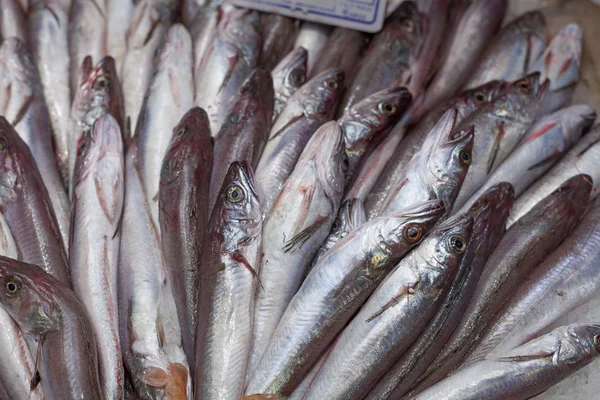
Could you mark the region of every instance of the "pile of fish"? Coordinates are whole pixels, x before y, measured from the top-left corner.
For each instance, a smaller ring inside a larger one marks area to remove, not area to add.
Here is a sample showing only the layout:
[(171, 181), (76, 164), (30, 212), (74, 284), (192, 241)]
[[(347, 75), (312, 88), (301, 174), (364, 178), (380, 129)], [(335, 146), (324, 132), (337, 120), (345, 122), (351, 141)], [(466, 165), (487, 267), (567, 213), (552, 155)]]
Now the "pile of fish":
[(594, 126), (596, 112), (588, 106), (570, 104), (579, 78), (583, 33), (577, 24), (568, 24), (550, 38), (542, 12), (529, 12), (503, 25), (507, 0), (438, 0), (398, 2), (379, 33), (373, 35), (242, 9), (218, 1), (184, 0), (2, 0), (0, 24), (0, 273), (0, 399), (178, 399), (401, 400), (529, 399), (600, 356), (600, 321), (547, 329), (559, 318), (600, 293), (600, 195), (600, 125)]

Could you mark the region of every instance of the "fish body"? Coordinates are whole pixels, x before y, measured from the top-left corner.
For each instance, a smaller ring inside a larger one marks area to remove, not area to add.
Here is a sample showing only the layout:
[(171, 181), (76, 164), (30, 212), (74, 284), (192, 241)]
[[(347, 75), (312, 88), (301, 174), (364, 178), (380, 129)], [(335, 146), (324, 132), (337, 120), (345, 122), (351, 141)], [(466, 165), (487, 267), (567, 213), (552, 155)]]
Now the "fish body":
[(303, 47), (298, 47), (286, 55), (274, 68), (271, 73), (272, 75), (274, 90), (274, 102), (273, 121), (275, 121), (286, 105), (290, 97), (305, 83), (307, 76), (307, 64), (308, 52)]
[(270, 71), (293, 49), (297, 31), (296, 24), (296, 20), (292, 18), (276, 14), (265, 13), (259, 16), (264, 34), (261, 55), (259, 62), (260, 66)]
[(350, 82), (352, 78), (360, 59), (360, 56), (367, 44), (367, 37), (365, 33), (346, 28), (336, 27), (332, 31), (327, 40), (325, 50), (315, 62), (311, 72), (311, 78), (329, 69), (335, 68), (339, 68), (343, 70), (346, 78), (346, 83)]
[(19, 0), (2, 0), (0, 3), (0, 37), (4, 39), (16, 38), (23, 42), (27, 42), (27, 20), (25, 12)]
[(227, 4), (218, 5), (219, 1), (210, 1), (209, 3), (200, 6), (194, 17), (188, 25), (192, 40), (194, 52), (194, 74), (197, 75), (204, 56), (207, 50), (211, 44), (216, 34), (219, 20), (219, 15), (222, 14), (223, 19), (229, 18), (228, 14), (236, 9), (232, 6)]
[(106, 18), (110, 23), (110, 27), (106, 31), (105, 45), (107, 54), (114, 58), (117, 68), (117, 76), (122, 77), (124, 60), (127, 52), (127, 35), (133, 16), (135, 5), (135, 0), (106, 0)]
[(309, 76), (313, 76), (312, 72), (313, 68), (324, 52), (328, 42), (328, 38), (331, 32), (332, 28), (328, 25), (318, 23), (309, 21), (303, 21), (296, 37), (294, 48), (303, 47), (308, 52), (307, 71)]

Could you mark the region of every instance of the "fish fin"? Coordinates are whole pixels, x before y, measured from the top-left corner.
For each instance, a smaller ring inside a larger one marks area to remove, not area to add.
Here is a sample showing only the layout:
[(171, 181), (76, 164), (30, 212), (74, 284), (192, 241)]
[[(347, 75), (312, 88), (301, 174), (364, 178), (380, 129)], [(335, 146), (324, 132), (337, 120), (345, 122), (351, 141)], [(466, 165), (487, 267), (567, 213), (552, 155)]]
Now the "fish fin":
[(182, 96), (180, 94), (182, 91), (178, 80), (174, 74), (173, 70), (169, 70), (168, 73), (169, 86), (173, 102), (179, 109), (181, 106), (181, 100)]
[(416, 283), (409, 283), (402, 286), (396, 295), (392, 298), (370, 317), (366, 321), (367, 323), (373, 320), (384, 313), (385, 311), (398, 304), (403, 296), (406, 295), (407, 299), (407, 302), (409, 302), (410, 295), (414, 294), (414, 288), (416, 285)]
[(498, 127), (498, 131), (496, 136), (488, 162), (487, 169), (487, 174), (489, 174), (492, 170), (496, 160), (500, 147), (500, 145), (505, 135), (504, 122), (500, 122)]
[(39, 338), (39, 342), (37, 348), (36, 357), (34, 363), (34, 376), (30, 383), (30, 390), (33, 391), (37, 386), (41, 380), (41, 377), (39, 371), (39, 366), (41, 362), (42, 354), (42, 348), (46, 337), (43, 333)]
[(562, 153), (560, 151), (556, 151), (548, 156), (542, 160), (534, 164), (528, 168), (528, 171), (530, 171), (541, 166), (548, 163), (552, 164), (555, 160), (557, 160), (561, 157)]
[(315, 221), (315, 222), (310, 225), (297, 234), (293, 237), (284, 245), (283, 249), (285, 253), (289, 252), (293, 252), (301, 248), (322, 225), (328, 220), (328, 216), (318, 216)]
[(124, 214), (121, 209), (121, 211), (120, 216), (114, 232), (112, 236), (112, 239), (114, 239), (120, 231), (122, 226), (123, 216)]
[(535, 140), (536, 139), (542, 136), (559, 124), (559, 122), (555, 121), (553, 121), (546, 125), (545, 125), (540, 129), (527, 136), (519, 145), (519, 146), (523, 146), (525, 144)]
[[(118, 212), (119, 201), (118, 196), (106, 196), (103, 189), (103, 183), (99, 180), (97, 176), (94, 176), (94, 182), (99, 203), (104, 213), (108, 220), (112, 223), (118, 222), (116, 219)], [(118, 180), (112, 183), (112, 187), (113, 193), (116, 192), (116, 187), (122, 183)]]
[(246, 269), (250, 272), (253, 277), (253, 278), (257, 279), (262, 289), (264, 290), (264, 288), (260, 279), (258, 273), (250, 264), (246, 258), (239, 250), (235, 250), (231, 255), (231, 258), (235, 261), (242, 263)]
[(143, 42), (143, 45), (141, 46), (145, 46), (148, 44), (152, 37), (156, 29), (160, 23), (160, 19), (154, 20), (149, 31), (146, 37)]
[(305, 115), (302, 113), (290, 119), (289, 122), (271, 136), (269, 137), (268, 141), (272, 140), (278, 136), (292, 125), (302, 118)]
[(34, 97), (33, 95), (27, 97), (25, 101), (22, 105), (14, 119), (11, 124), (14, 128), (21, 121), (26, 114), (30, 107), (33, 101)]
[(581, 157), (584, 154), (592, 147), (598, 143), (600, 142), (600, 138), (593, 141), (585, 148), (576, 155), (577, 158)]

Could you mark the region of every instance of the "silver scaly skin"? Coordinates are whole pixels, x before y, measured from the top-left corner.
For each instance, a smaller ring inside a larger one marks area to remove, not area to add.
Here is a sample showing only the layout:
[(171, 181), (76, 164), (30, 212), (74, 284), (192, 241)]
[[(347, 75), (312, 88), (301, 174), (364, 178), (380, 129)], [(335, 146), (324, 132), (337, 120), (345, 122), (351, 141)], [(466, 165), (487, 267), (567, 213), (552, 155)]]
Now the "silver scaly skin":
[(290, 394), (321, 356), (385, 276), (408, 251), (419, 243), (422, 237), (427, 234), (444, 212), (442, 202), (435, 200), (392, 214), (387, 217), (374, 219), (351, 233), (335, 245), (311, 271), (285, 311), (269, 344), (246, 390), (246, 394), (263, 393), (275, 393)]
[(410, 400), (506, 400), (524, 400), (532, 398), (591, 362), (600, 354), (600, 325), (590, 324), (574, 324), (558, 328), (547, 334), (532, 340), (514, 349), (473, 364), (414, 397)]
[(277, 14), (261, 13), (260, 20), (264, 37), (259, 65), (267, 70), (272, 71), (277, 64), (293, 49), (297, 31), (297, 24), (295, 19)]
[(326, 48), (327, 42), (332, 29), (330, 25), (321, 24), (309, 21), (303, 21), (298, 33), (293, 48), (304, 47), (308, 53), (307, 68), (307, 76), (313, 77), (316, 76), (312, 71), (316, 63), (321, 57)]
[(361, 54), (367, 44), (367, 35), (363, 32), (361, 32), (351, 29), (339, 27), (335, 27), (329, 36), (325, 45), (325, 50), (315, 62), (311, 71), (311, 78), (326, 70), (333, 68), (338, 68), (343, 69), (346, 79), (347, 84), (352, 78), (360, 59)]
[(305, 396), (306, 400), (319, 399), (338, 399), (363, 398), (377, 381), (417, 337), (437, 310), (450, 286), (462, 257), (467, 247), (471, 233), (473, 221), (470, 216), (462, 215), (444, 221), (425, 238), (422, 244), (405, 257), (384, 280), (336, 340), (332, 349)]
[(248, 378), (252, 375), (288, 304), (300, 286), (306, 270), (317, 251), (331, 230), (341, 202), (346, 167), (343, 137), (340, 126), (334, 121), (330, 121), (318, 129), (305, 148), (295, 168), (286, 182), (263, 226), (261, 264), (258, 270), (261, 286), (257, 288), (253, 332), (253, 339), (248, 370)]
[(204, 399), (239, 400), (243, 392), (248, 356), (250, 350), (255, 290), (259, 284), (257, 273), (260, 258), (261, 226), (261, 217), (258, 197), (251, 169), (246, 163), (233, 162), (224, 180), (209, 224), (206, 243), (203, 252), (200, 273), (200, 285), (198, 305), (198, 324), (196, 350), (195, 399)]
[(280, 61), (271, 72), (273, 80), (274, 90), (274, 103), (273, 121), (275, 121), (286, 105), (290, 97), (305, 83), (307, 76), (307, 63), (308, 53), (303, 47), (299, 47), (293, 50)]

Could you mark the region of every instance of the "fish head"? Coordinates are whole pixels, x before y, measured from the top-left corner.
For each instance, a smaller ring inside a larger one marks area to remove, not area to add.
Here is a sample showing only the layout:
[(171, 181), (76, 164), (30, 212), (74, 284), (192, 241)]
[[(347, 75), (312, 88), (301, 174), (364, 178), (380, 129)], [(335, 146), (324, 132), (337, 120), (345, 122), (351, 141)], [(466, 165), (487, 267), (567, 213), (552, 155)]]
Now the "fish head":
[(217, 27), (217, 34), (219, 38), (234, 45), (238, 50), (243, 58), (250, 64), (256, 64), (262, 48), (263, 37), (262, 36), (262, 27), (260, 21), (260, 17), (257, 12), (247, 9), (237, 8), (232, 11), (224, 14), (226, 17), (221, 20)]
[(306, 49), (302, 47), (298, 47), (289, 53), (272, 71), (273, 81), (280, 82), (280, 87), (287, 98), (294, 93), (306, 82), (307, 76), (307, 69), (308, 53)]
[(343, 89), (344, 73), (342, 69), (329, 69), (316, 76), (310, 80), (297, 91), (293, 96), (302, 107), (305, 116), (312, 119), (319, 119), (328, 120), (333, 118)]
[(522, 15), (515, 23), (515, 30), (518, 30), (517, 34), (527, 39), (527, 43), (526, 52), (528, 60), (527, 70), (531, 70), (531, 67), (544, 51), (546, 47), (547, 27), (545, 19), (542, 13), (538, 11), (532, 11)]
[(448, 105), (457, 109), (459, 120), (462, 120), (475, 111), (492, 101), (495, 97), (499, 95), (505, 87), (506, 83), (504, 81), (494, 80), (480, 86), (464, 91), (460, 93), (448, 102)]
[(510, 211), (515, 199), (515, 194), (513, 186), (507, 182), (501, 182), (494, 185), (484, 192), (473, 204), (467, 213), (473, 218), (474, 223), (471, 237), (480, 241), (485, 238), (491, 243), (495, 243), (505, 231), (506, 224)]
[(410, 104), (412, 97), (409, 91), (403, 87), (397, 87), (380, 91), (371, 95), (357, 103), (347, 110), (339, 121), (343, 130), (346, 150), (350, 163), (350, 169), (353, 170), (360, 160), (360, 158), (367, 150), (372, 142), (376, 142), (404, 113)]
[(320, 184), (328, 198), (332, 200), (334, 204), (338, 204), (343, 191), (345, 179), (345, 175), (348, 170), (349, 164), (348, 158), (346, 154), (343, 140), (342, 129), (336, 121), (329, 121), (320, 127), (315, 133), (307, 145), (308, 151), (300, 157), (298, 165), (306, 159), (314, 157), (316, 169), (317, 177)]
[(557, 329), (560, 333), (560, 341), (557, 360), (557, 364), (574, 365), (588, 362), (592, 359), (600, 355), (600, 324), (572, 324)]
[(501, 118), (506, 118), (519, 121), (532, 121), (544, 98), (547, 92), (549, 85), (549, 81), (540, 82), (540, 72), (535, 72), (511, 83), (504, 91), (502, 95), (496, 98), (493, 102), (493, 113)]
[(392, 15), (388, 19), (384, 28), (384, 34), (389, 33), (396, 37), (401, 37), (402, 42), (406, 45), (411, 48), (411, 52), (413, 56), (417, 56), (425, 38), (427, 31), (426, 26), (427, 18), (425, 14), (419, 12), (417, 5), (412, 1), (404, 1)]
[(74, 113), (81, 116), (83, 122), (91, 126), (97, 117), (107, 109), (117, 118), (122, 119), (123, 112), (116, 111), (123, 108), (123, 96), (117, 73), (115, 61), (112, 57), (105, 57), (92, 67), (92, 62), (91, 57), (87, 56), (82, 63), (82, 81), (73, 100), (73, 105)]
[(567, 143), (571, 145), (575, 144), (581, 137), (585, 133), (591, 129), (596, 119), (597, 115), (596, 111), (588, 105), (582, 104), (580, 105), (573, 105), (559, 111), (561, 124), (563, 135)]
[(0, 75), (0, 115), (3, 115), (13, 121), (23, 117), (34, 98), (42, 99), (43, 93), (43, 88), (40, 82), (36, 67), (26, 46), (22, 41), (16, 38), (8, 38), (3, 41), (0, 47), (0, 67), (2, 71)]
[(4, 117), (0, 116), (0, 208), (9, 202), (16, 200), (18, 191), (23, 183), (22, 176), (29, 170), (33, 168), (37, 169), (35, 163), (28, 147), (8, 121)]
[(98, 62), (97, 67), (99, 70), (97, 75), (93, 82), (94, 91), (98, 91), (99, 96), (105, 96), (105, 101), (109, 112), (116, 120), (120, 128), (124, 129), (124, 100), (121, 83), (119, 79), (115, 60), (112, 57), (108, 56)]
[(330, 234), (339, 239), (345, 237), (350, 232), (367, 222), (367, 219), (363, 201), (358, 198), (353, 198), (344, 201), (340, 206), (336, 219), (334, 220)]
[(0, 256), (0, 303), (18, 324), (25, 333), (37, 336), (56, 331), (60, 324), (60, 312), (52, 299), (55, 285), (62, 287), (58, 281), (37, 266)]

